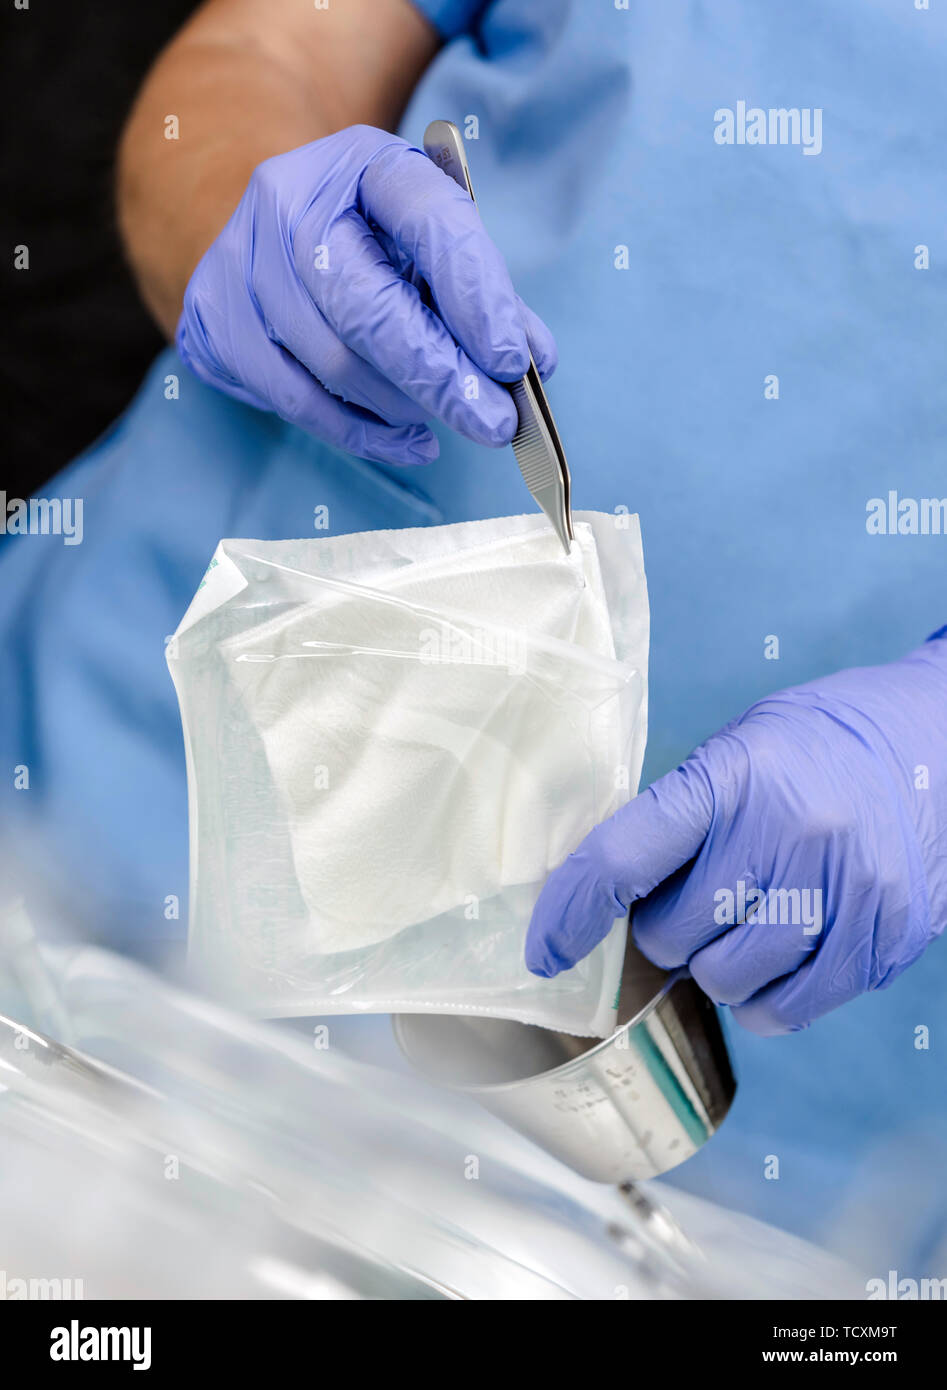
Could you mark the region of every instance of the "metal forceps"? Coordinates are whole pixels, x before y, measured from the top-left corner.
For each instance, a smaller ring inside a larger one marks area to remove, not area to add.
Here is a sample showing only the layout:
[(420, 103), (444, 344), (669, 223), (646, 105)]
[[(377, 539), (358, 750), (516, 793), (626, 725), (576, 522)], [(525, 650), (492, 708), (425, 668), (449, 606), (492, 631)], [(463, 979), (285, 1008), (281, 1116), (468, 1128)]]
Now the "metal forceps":
[[(531, 355), (530, 365), (524, 379), (507, 385), (516, 407), (518, 424), (512, 445), (521, 473), (532, 496), (551, 523), (566, 553), (574, 536), (571, 509), (569, 469), (561, 442), (543, 386)], [(437, 120), (428, 125), (424, 135), (424, 152), (476, 202), (460, 131), (451, 121)]]

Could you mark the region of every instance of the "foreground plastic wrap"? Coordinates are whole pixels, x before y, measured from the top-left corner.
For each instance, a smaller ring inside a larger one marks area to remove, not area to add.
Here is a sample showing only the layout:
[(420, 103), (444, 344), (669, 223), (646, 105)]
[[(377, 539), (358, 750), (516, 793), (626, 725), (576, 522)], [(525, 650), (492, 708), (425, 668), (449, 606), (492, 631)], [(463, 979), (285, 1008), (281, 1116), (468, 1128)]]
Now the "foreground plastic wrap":
[(288, 542), (223, 541), (167, 652), (181, 708), (187, 754), (191, 835), (190, 946), (197, 965), (245, 1009), (271, 1016), (363, 1011), (477, 1012), (588, 1035), (611, 1032), (624, 946), (624, 922), (579, 966), (549, 981), (528, 974), (522, 946), (532, 906), (544, 879), (593, 825), (614, 812), (636, 789), (645, 743), (648, 612), (637, 518), (579, 513), (576, 545), (567, 559), (541, 516)]

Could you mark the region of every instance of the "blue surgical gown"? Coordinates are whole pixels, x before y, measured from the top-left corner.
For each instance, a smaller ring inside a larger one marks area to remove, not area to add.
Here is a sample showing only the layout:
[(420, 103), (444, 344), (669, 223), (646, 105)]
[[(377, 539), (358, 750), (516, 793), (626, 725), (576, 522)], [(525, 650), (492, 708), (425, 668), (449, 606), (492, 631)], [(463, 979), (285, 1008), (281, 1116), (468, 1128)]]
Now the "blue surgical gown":
[[(798, 0), (792, 7), (739, 1), (418, 0), (446, 43), (416, 90), (401, 131), (417, 143), (429, 119), (451, 117), (465, 132), (482, 214), (522, 293), (555, 331), (562, 363), (549, 392), (572, 467), (574, 506), (640, 513), (652, 608), (651, 715), (646, 781), (674, 766), (693, 746), (763, 693), (845, 666), (893, 660), (947, 621), (947, 537), (868, 534), (869, 498), (941, 496), (947, 373), (946, 6), (918, 9), (906, 0)], [(220, 536), (281, 537), (313, 534), (315, 508), (327, 507), (332, 532), (457, 521), (532, 509), (510, 451), (489, 452), (443, 430), (436, 464), (408, 472), (355, 460), (201, 385), (166, 351), (114, 428), (44, 491), (84, 499), (84, 541), (67, 547), (59, 536), (8, 536), (0, 547), (0, 607), (4, 854), (37, 900), (94, 936), (132, 951), (185, 932), (187, 813), (181, 728), (163, 653)], [(734, 1112), (715, 1142), (681, 1171), (680, 1182), (802, 1232), (816, 1231), (881, 1143), (900, 1135), (925, 1159), (947, 1141), (939, 1035), (947, 987), (946, 948), (937, 944), (887, 992), (855, 1001), (799, 1036), (765, 1041), (731, 1030), (742, 1086)], [(740, 106), (821, 114), (820, 144), (720, 142), (721, 125)], [(934, 1047), (914, 1049), (916, 1025), (933, 1027)]]

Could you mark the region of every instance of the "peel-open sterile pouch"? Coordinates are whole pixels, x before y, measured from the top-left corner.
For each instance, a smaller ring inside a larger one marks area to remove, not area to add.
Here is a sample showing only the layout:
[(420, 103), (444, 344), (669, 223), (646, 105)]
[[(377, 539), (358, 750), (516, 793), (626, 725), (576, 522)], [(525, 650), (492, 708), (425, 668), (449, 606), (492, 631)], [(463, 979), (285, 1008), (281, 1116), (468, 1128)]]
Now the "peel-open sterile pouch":
[(580, 964), (550, 981), (529, 974), (522, 955), (532, 905), (548, 873), (636, 790), (645, 744), (648, 610), (637, 517), (576, 513), (576, 542), (567, 558), (542, 515), (288, 542), (223, 540), (167, 652), (182, 714), (187, 759), (191, 840), (190, 952), (201, 972), (247, 1011), (268, 1016), (366, 1012), (467, 1012), (508, 1018), (580, 1034), (604, 1035), (612, 1030), (624, 948), (624, 921)]

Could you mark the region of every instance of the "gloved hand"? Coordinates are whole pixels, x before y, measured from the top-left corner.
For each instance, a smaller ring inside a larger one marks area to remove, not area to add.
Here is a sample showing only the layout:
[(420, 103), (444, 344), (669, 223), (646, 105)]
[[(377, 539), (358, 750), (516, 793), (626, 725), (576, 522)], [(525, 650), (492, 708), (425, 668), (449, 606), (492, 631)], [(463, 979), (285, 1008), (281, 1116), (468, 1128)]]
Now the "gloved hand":
[[(330, 443), (362, 457), (400, 464), (427, 463), (438, 455), (437, 441), (424, 422), (432, 416), (484, 445), (499, 446), (512, 440), (517, 417), (509, 393), (496, 383), (521, 378), (528, 366), (528, 340), (541, 376), (555, 369), (556, 347), (547, 327), (516, 296), (502, 259), (467, 195), (421, 152), (394, 135), (366, 126), (354, 126), (262, 163), (254, 172), (237, 210), (197, 266), (187, 288), (176, 340), (183, 359), (200, 379), (249, 404), (272, 411)], [(416, 285), (428, 285), (438, 312), (427, 308)]]
[(752, 1032), (768, 1035), (794, 1031), (863, 991), (887, 987), (947, 924), (947, 631), (889, 666), (848, 670), (765, 698), (698, 748), (682, 766), (660, 779), (592, 833), (548, 879), (536, 904), (527, 938), (526, 963), (536, 974), (553, 976), (587, 954), (634, 902), (633, 937), (646, 956), (665, 969), (687, 964), (699, 986)]

